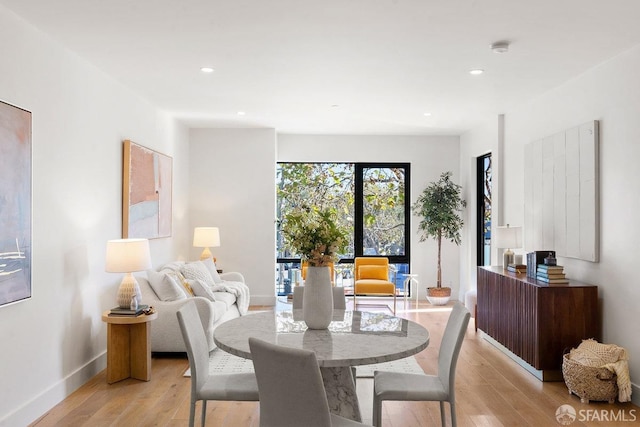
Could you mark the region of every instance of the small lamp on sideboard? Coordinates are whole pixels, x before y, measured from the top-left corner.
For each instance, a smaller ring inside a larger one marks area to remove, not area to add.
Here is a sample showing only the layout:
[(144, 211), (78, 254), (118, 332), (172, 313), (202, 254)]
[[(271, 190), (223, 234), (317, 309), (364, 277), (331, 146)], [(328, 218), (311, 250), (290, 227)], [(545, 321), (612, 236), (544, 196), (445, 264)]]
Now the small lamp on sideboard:
[(200, 260), (205, 260), (213, 257), (209, 247), (220, 247), (220, 238), (219, 231), (218, 227), (195, 227), (194, 230), (193, 242), (193, 246), (196, 247), (204, 248), (202, 254), (201, 252)]
[(509, 264), (514, 263), (514, 253), (512, 249), (522, 248), (522, 226), (512, 226), (508, 225), (497, 227), (495, 231), (495, 241), (497, 249), (504, 249), (503, 256), (503, 267), (506, 269)]
[(148, 239), (117, 239), (107, 241), (106, 258), (106, 265), (105, 269), (107, 272), (126, 273), (119, 287), (117, 295), (117, 303), (120, 308), (130, 308), (132, 297), (136, 296), (137, 305), (139, 306), (141, 302), (141, 294), (140, 289), (136, 280), (132, 273), (134, 272), (146, 270), (151, 268), (151, 262)]

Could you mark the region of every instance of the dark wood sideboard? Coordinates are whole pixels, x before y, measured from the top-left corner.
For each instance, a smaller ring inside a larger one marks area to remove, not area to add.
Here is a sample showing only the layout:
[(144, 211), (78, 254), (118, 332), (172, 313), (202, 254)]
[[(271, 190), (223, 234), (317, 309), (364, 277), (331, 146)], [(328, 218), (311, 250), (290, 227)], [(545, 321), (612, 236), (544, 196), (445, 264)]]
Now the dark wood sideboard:
[(528, 277), (524, 274), (511, 273), (500, 267), (478, 267), (477, 286), (477, 316), (478, 328), (487, 335), (490, 341), (494, 340), (514, 355), (520, 364), (543, 381), (562, 380), (561, 370), (563, 353), (580, 344), (583, 339), (593, 338), (599, 339), (600, 329), (597, 286), (573, 281), (568, 284), (547, 284)]

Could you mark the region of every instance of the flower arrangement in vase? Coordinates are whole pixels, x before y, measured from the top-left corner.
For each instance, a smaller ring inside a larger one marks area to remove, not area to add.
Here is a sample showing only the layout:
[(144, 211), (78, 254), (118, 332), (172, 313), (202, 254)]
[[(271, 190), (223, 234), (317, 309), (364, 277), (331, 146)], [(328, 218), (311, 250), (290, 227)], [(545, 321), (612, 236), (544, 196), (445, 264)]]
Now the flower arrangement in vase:
[(337, 260), (338, 253), (345, 250), (346, 244), (346, 230), (337, 224), (335, 210), (322, 210), (316, 207), (310, 208), (299, 208), (286, 215), (282, 225), (282, 228), (286, 246), (309, 263), (305, 281), (305, 291), (303, 295), (303, 318), (309, 329), (326, 329), (331, 322), (333, 311), (333, 294), (329, 269), (329, 265)]
[(347, 231), (336, 222), (337, 213), (332, 209), (323, 210), (317, 207), (297, 208), (285, 216), (282, 227), (286, 247), (302, 257), (312, 267), (328, 266), (332, 262), (337, 260), (338, 253), (344, 251), (347, 243)]

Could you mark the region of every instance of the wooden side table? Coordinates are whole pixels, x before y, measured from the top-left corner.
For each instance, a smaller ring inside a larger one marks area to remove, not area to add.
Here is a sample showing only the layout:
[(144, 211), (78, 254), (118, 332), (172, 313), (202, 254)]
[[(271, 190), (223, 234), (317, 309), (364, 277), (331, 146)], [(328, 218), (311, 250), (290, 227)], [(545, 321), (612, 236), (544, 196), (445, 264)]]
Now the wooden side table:
[(151, 377), (151, 353), (150, 322), (157, 318), (157, 312), (149, 315), (142, 314), (136, 317), (120, 316), (109, 316), (109, 310), (102, 313), (102, 320), (107, 323), (107, 382), (111, 384), (129, 377), (145, 381), (149, 381)]

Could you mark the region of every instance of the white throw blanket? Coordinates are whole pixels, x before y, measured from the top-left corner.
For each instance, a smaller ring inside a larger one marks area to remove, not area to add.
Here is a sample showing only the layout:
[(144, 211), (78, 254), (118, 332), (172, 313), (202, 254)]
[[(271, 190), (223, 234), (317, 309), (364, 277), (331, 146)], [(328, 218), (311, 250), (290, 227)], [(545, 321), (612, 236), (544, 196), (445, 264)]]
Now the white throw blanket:
[(626, 402), (631, 400), (632, 387), (629, 374), (628, 361), (628, 356), (625, 349), (613, 344), (602, 344), (592, 339), (584, 340), (577, 348), (570, 351), (570, 359), (576, 362), (589, 367), (605, 368), (613, 372), (617, 375), (617, 384), (619, 389), (618, 398), (620, 402)]
[(249, 287), (245, 284), (241, 282), (229, 281), (225, 281), (211, 287), (213, 292), (227, 292), (232, 294), (236, 296), (236, 302), (240, 315), (245, 315), (248, 311), (250, 300), (250, 296)]

